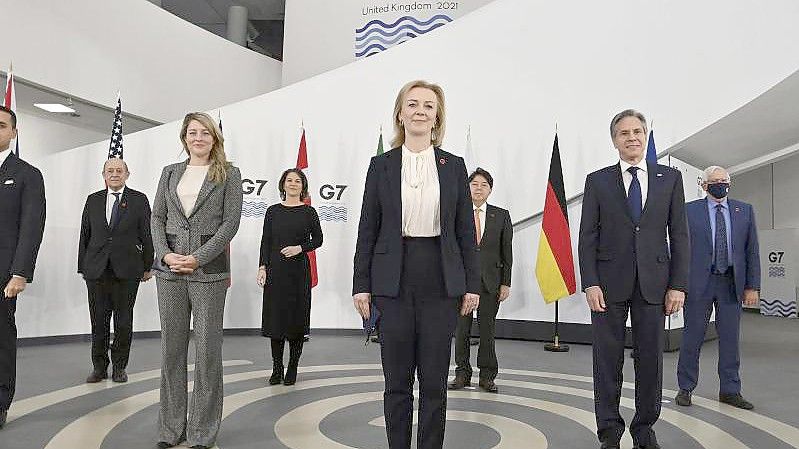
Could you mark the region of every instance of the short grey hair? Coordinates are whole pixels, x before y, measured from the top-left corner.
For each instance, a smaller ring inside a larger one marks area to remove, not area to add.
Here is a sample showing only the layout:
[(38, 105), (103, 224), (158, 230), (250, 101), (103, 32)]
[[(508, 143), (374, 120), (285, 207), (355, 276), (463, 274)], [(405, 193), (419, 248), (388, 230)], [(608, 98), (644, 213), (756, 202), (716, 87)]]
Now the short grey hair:
[(105, 170), (109, 161), (118, 159), (122, 162), (125, 169), (126, 173), (130, 174), (127, 163), (121, 158), (109, 158), (104, 162), (102, 172), (103, 174)]
[(623, 119), (627, 117), (634, 117), (640, 120), (643, 126), (645, 134), (647, 131), (647, 123), (646, 119), (644, 115), (638, 111), (633, 109), (627, 109), (615, 115), (611, 121), (610, 126), (610, 133), (612, 138), (615, 138), (615, 129), (618, 123)]
[(725, 168), (720, 166), (713, 165), (708, 167), (703, 171), (702, 176), (702, 181), (707, 183), (711, 175), (715, 172), (720, 170), (724, 172), (727, 176), (728, 181), (730, 177), (730, 176), (726, 169)]

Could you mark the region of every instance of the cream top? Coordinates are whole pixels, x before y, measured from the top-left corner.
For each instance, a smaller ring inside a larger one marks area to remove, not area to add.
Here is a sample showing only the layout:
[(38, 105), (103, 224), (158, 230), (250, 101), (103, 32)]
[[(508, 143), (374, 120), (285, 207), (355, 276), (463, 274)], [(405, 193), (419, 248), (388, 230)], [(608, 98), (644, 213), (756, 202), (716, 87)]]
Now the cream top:
[(185, 172), (178, 183), (176, 191), (186, 216), (190, 216), (196, 203), (197, 198), (208, 172), (210, 165), (199, 166), (187, 165)]
[(440, 235), (440, 189), (433, 145), (417, 154), (402, 146), (401, 188), (402, 214), (402, 235), (408, 237), (434, 237)]

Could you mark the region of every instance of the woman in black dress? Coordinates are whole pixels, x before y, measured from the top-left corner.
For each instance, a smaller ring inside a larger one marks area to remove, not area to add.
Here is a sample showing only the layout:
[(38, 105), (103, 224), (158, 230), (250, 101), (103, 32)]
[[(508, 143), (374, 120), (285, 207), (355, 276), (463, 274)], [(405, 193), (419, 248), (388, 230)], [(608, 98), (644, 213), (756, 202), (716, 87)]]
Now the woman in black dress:
[[(282, 174), (278, 187), (283, 201), (268, 208), (265, 214), (257, 279), (259, 286), (264, 287), (262, 317), (262, 335), (271, 338), (271, 349), (273, 360), (273, 372), (269, 380), (270, 385), (280, 384), (292, 385), (296, 382), (297, 368), (303, 345), (303, 339), (310, 318), (311, 296), (311, 285), (309, 261), (307, 253), (320, 247), (322, 243), (322, 233), (318, 216), (314, 208), (304, 203), (308, 197), (308, 180), (301, 170), (292, 168)], [(288, 366), (284, 374), (283, 356), (285, 340), (289, 341), (290, 356)]]

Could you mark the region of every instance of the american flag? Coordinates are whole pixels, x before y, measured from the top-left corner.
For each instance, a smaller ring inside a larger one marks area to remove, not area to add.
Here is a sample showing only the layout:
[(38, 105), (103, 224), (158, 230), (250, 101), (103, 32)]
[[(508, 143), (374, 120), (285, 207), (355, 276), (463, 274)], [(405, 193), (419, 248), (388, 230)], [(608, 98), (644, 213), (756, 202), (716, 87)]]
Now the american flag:
[(108, 159), (115, 158), (123, 159), (123, 144), (122, 121), (122, 117), (121, 96), (118, 94), (118, 100), (114, 115), (114, 118), (108, 155)]

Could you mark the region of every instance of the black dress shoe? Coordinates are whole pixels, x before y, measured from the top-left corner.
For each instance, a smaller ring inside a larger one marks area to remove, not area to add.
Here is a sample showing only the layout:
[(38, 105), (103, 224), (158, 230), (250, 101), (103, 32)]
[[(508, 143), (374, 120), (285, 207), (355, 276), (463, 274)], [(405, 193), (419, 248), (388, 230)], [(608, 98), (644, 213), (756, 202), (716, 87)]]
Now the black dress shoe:
[(751, 410), (754, 408), (753, 404), (746, 400), (739, 394), (719, 394), (719, 401), (733, 406), (739, 408), (747, 410)]
[(165, 449), (175, 447), (176, 445), (162, 441), (161, 441), (157, 443), (157, 448), (160, 449)]
[(128, 380), (128, 376), (125, 370), (126, 369), (114, 369), (112, 375), (112, 381), (118, 383), (126, 383)]
[(675, 401), (677, 405), (682, 406), (692, 406), (692, 400), (691, 398), (692, 394), (690, 391), (681, 389), (675, 397)]
[(465, 376), (456, 374), (455, 379), (448, 384), (448, 389), (453, 390), (458, 390), (471, 385), (470, 377)]
[(94, 370), (87, 376), (86, 381), (86, 383), (97, 383), (108, 378), (108, 375), (106, 371), (102, 371)]
[(620, 446), (618, 442), (605, 441), (601, 443), (600, 449), (620, 449)]
[(194, 445), (193, 447), (192, 445), (190, 449), (209, 449), (209, 447), (204, 445)]
[(0, 410), (0, 429), (2, 429), (5, 425), (7, 421), (7, 410)]
[(633, 449), (661, 449), (660, 445), (656, 442), (655, 443), (651, 443), (646, 445), (635, 445), (634, 444)]
[(496, 393), (498, 392), (498, 388), (493, 380), (481, 380), (479, 383), (480, 388), (487, 392), (492, 393)]

